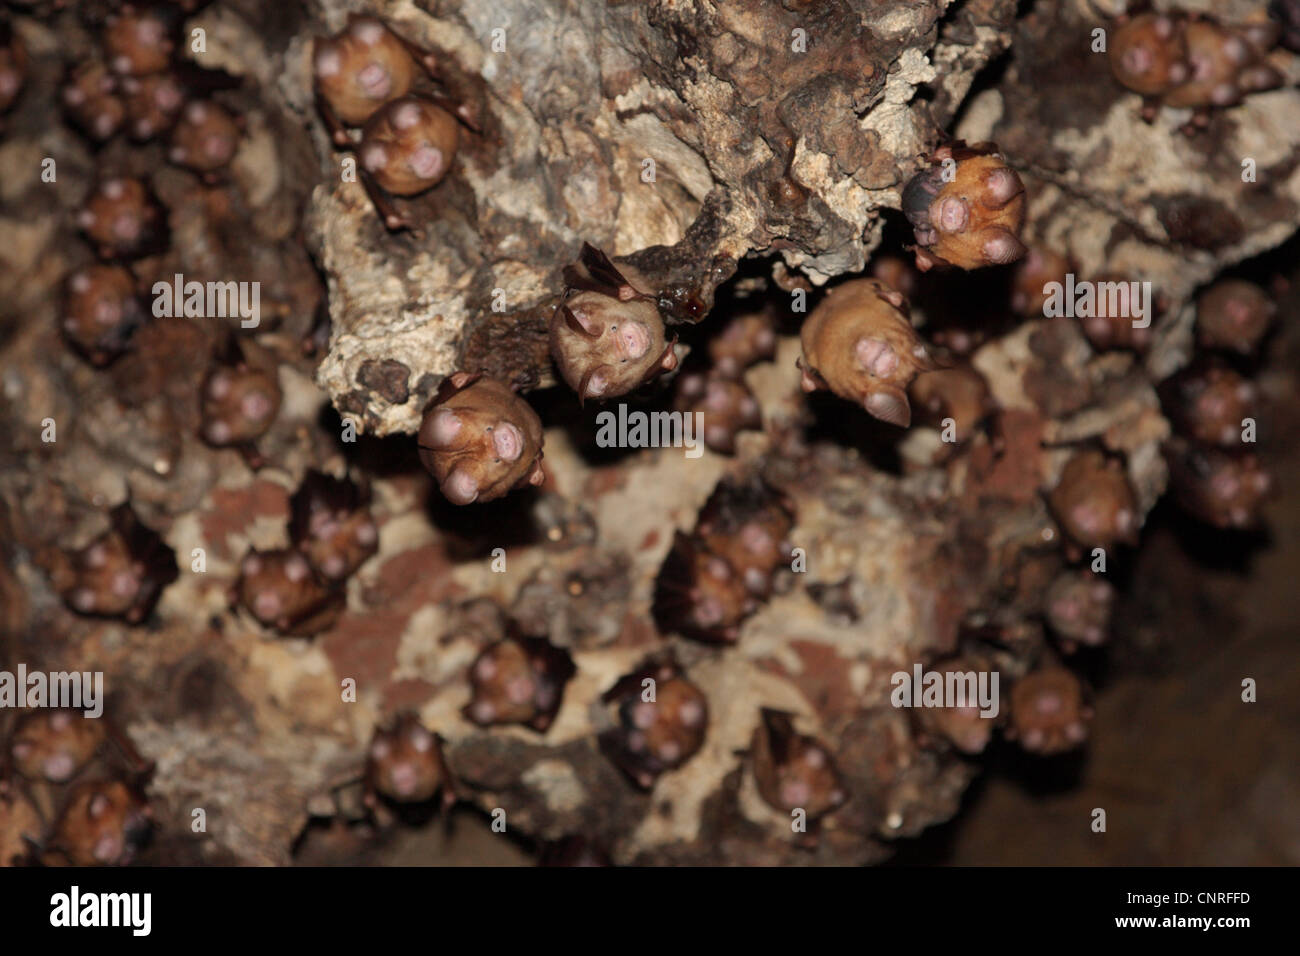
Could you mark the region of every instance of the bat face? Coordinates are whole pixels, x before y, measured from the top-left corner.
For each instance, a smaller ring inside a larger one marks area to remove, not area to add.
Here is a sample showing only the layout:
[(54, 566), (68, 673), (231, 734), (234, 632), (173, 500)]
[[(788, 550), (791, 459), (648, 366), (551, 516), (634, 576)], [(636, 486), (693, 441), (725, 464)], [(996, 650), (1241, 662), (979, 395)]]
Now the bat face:
[(205, 381), (201, 391), (202, 436), (209, 444), (220, 447), (250, 443), (261, 437), (270, 427), (279, 409), (282, 397), (278, 382), (272, 374), (262, 369), (241, 365), (219, 365), (210, 372)]
[(1048, 622), (1054, 633), (1065, 639), (1090, 646), (1096, 646), (1104, 643), (1109, 633), (1110, 619), (1115, 597), (1115, 588), (1102, 578), (1080, 571), (1066, 571), (1059, 575), (1050, 586), (1046, 597), (1045, 606)]
[[(915, 713), (925, 729), (937, 734), (963, 753), (974, 755), (983, 752), (992, 738), (993, 732), (999, 722), (998, 718), (981, 716), (979, 703), (969, 701), (966, 705), (919, 708)], [(955, 672), (965, 674), (988, 669), (988, 664), (963, 657), (955, 657), (935, 664), (933, 670), (940, 675)]]
[(1082, 684), (1073, 673), (1063, 668), (1051, 667), (1030, 673), (1016, 682), (1012, 689), (1010, 714), (1011, 726), (1009, 733), (1028, 751), (1045, 755), (1071, 750), (1083, 743), (1087, 736), (1087, 725), (1093, 713), (1084, 703)]
[(342, 593), (331, 591), (317, 578), (305, 556), (296, 549), (290, 548), (262, 552), (252, 551), (241, 561), (241, 575), (235, 591), (240, 603), (263, 625), (286, 633), (306, 635), (320, 631), (331, 625), (341, 611), (344, 599)]
[(101, 719), (89, 719), (77, 712), (66, 710), (53, 710), (24, 716), (15, 729), (10, 749), (14, 769), (29, 780), (44, 780), (51, 783), (63, 783), (73, 778), (94, 756), (105, 739), (105, 727)]
[(1173, 107), (1194, 108), (1223, 107), (1238, 104), (1247, 93), (1275, 88), (1283, 82), (1283, 76), (1263, 59), (1264, 55), (1276, 42), (1276, 33), (1230, 29), (1208, 21), (1190, 20), (1185, 25), (1187, 80), (1165, 93), (1162, 98), (1164, 104)]
[(760, 408), (756, 398), (743, 380), (733, 379), (711, 372), (696, 372), (688, 375), (684, 374), (678, 379), (678, 406), (688, 414), (699, 413), (703, 416), (703, 437), (706, 445), (712, 450), (721, 454), (735, 454), (738, 433), (744, 430), (761, 430), (762, 424)]
[(1227, 366), (1216, 364), (1203, 364), (1187, 368), (1165, 383), (1161, 390), (1166, 412), (1173, 422), (1178, 433), (1199, 443), (1231, 449), (1240, 447), (1242, 440), (1242, 421), (1255, 415), (1257, 392), (1255, 385)]
[(110, 512), (111, 528), (84, 548), (63, 557), (53, 575), (55, 585), (70, 608), (82, 614), (121, 618), (137, 624), (151, 612), (164, 588), (178, 577), (174, 552), (157, 533), (141, 524), (128, 504), (123, 504)]
[(1109, 63), (1116, 80), (1128, 89), (1149, 96), (1160, 96), (1187, 79), (1187, 47), (1183, 21), (1163, 14), (1145, 13), (1118, 24), (1114, 30), (1109, 53)]
[(662, 318), (654, 305), (644, 301), (622, 302), (594, 292), (583, 292), (561, 305), (551, 327), (552, 353), (565, 380), (584, 399), (602, 399), (627, 394), (662, 370), (676, 366), (665, 342)]
[(195, 100), (185, 107), (173, 131), (168, 157), (171, 161), (201, 173), (212, 173), (228, 165), (235, 154), (240, 141), (240, 129), (235, 119), (225, 108), (213, 101), (199, 101)]
[(1241, 280), (1227, 279), (1216, 283), (1200, 295), (1197, 304), (1196, 332), (1198, 344), (1208, 348), (1227, 350), (1245, 354), (1253, 353), (1271, 325), (1276, 314), (1277, 306), (1264, 290), (1252, 283)]
[(809, 820), (815, 820), (835, 810), (847, 800), (847, 794), (830, 752), (814, 738), (796, 733), (789, 715), (763, 708), (761, 720), (750, 743), (756, 785), (760, 795), (773, 808), (788, 813), (797, 809), (804, 810)]
[(132, 139), (142, 143), (160, 132), (171, 127), (180, 113), (185, 101), (185, 93), (179, 80), (173, 75), (167, 72), (140, 77), (126, 77), (121, 80), (121, 104), (124, 109), (126, 127)]
[[(1135, 328), (1132, 317), (1139, 314), (1138, 306), (1131, 301), (1131, 283), (1122, 276), (1111, 274), (1098, 275), (1094, 282), (1099, 289), (1109, 287), (1118, 290), (1113, 313), (1108, 299), (1104, 314), (1096, 314), (1079, 318), (1082, 330), (1094, 348), (1103, 351), (1122, 349), (1143, 352), (1150, 346), (1154, 330), (1150, 325)], [(1151, 305), (1154, 315), (1159, 315), (1162, 308), (1160, 296), (1155, 296)]]
[(63, 87), (61, 97), (65, 113), (75, 126), (96, 141), (103, 142), (117, 133), (126, 119), (126, 105), (118, 95), (118, 79), (101, 63), (89, 62), (77, 66), (70, 73)]
[(417, 64), (405, 45), (381, 20), (369, 16), (353, 15), (345, 29), (333, 37), (316, 39), (313, 57), (313, 73), (317, 91), (340, 120), (350, 126), (359, 126), (365, 122), (386, 102), (406, 95), (413, 84), (418, 70)]
[(1182, 507), (1201, 520), (1219, 528), (1250, 528), (1259, 524), (1261, 508), (1272, 486), (1271, 476), (1263, 470), (1256, 455), (1234, 454), (1210, 447), (1198, 447), (1179, 440), (1172, 443), (1166, 453), (1174, 495)]
[(800, 363), (803, 390), (810, 391), (826, 388), (840, 397), (863, 406), (872, 416), (904, 428), (910, 424), (911, 410), (905, 389), (919, 372), (935, 368), (931, 356), (903, 312), (905, 301), (900, 294), (875, 279), (858, 279), (833, 288), (805, 322), (801, 332), (803, 354)]
[(458, 125), (453, 116), (429, 100), (416, 96), (407, 96), (385, 104), (366, 122), (359, 151), (360, 163), (381, 188), (393, 195), (412, 196), (434, 187), (447, 175), (456, 152), (458, 141)]
[[(913, 226), (918, 247), (915, 251), (917, 267), (923, 271), (944, 263), (967, 270), (1015, 262), (1027, 252), (1019, 238), (1025, 216), (1024, 185), (1017, 173), (1008, 167), (1000, 155), (984, 150), (953, 146), (937, 149), (933, 158), (941, 164), (919, 173), (906, 186), (902, 201), (904, 212)], [(945, 168), (953, 169), (951, 181), (945, 181)], [(955, 167), (943, 165), (943, 160), (953, 160)]]
[[(706, 735), (708, 720), (708, 701), (698, 688), (679, 673), (676, 665), (669, 663), (657, 667), (651, 666), (623, 678), (604, 695), (605, 702), (613, 706), (617, 716), (617, 725), (600, 736), (601, 750), (641, 788), (650, 789), (659, 775), (683, 764), (699, 751)], [(648, 677), (654, 680), (654, 700), (646, 699), (643, 680)]]
[(168, 68), (175, 45), (171, 35), (172, 27), (156, 9), (137, 9), (129, 5), (107, 18), (103, 38), (104, 47), (110, 68), (117, 74), (127, 76), (141, 76), (160, 72)]
[(470, 669), (473, 698), (463, 711), (468, 718), (481, 725), (520, 723), (542, 732), (549, 727), (561, 705), (564, 685), (574, 670), (568, 654), (539, 638), (526, 641), (510, 638), (492, 644), (481, 653)]
[(604, 254), (585, 243), (579, 265), (569, 267), (565, 273), (570, 290), (579, 290), (576, 295), (568, 296), (557, 307), (550, 324), (551, 352), (561, 376), (578, 394), (581, 400), (610, 398), (628, 393), (665, 371), (676, 369), (677, 359), (671, 343), (666, 340), (664, 322), (655, 299), (644, 290), (646, 280), (630, 266), (615, 266)]
[(1099, 451), (1086, 450), (1078, 453), (1066, 464), (1059, 481), (1049, 497), (1049, 505), (1054, 515), (1071, 539), (1085, 547), (1107, 547), (1118, 542), (1134, 542), (1137, 533), (1135, 497), (1120, 462), (1108, 458)]
[(94, 265), (73, 274), (68, 280), (65, 292), (65, 315), (62, 329), (70, 344), (93, 364), (100, 366), (106, 365), (125, 351), (132, 335), (145, 321), (144, 312), (136, 295), (134, 279), (128, 270), (115, 266)]
[(148, 838), (152, 828), (152, 813), (146, 801), (121, 781), (88, 781), (74, 786), (63, 812), (55, 825), (50, 843), (51, 849), (65, 855), (69, 863), (76, 866), (123, 865), (130, 863)]
[(1238, 104), (1247, 93), (1275, 88), (1283, 83), (1283, 75), (1267, 61), (1266, 55), (1278, 42), (1281, 33), (1276, 23), (1260, 22), (1237, 27), (1220, 24), (1211, 18), (1190, 16), (1178, 10), (1165, 13), (1146, 12), (1133, 17), (1121, 17), (1114, 27), (1109, 59), (1112, 72), (1119, 84), (1161, 104), (1178, 108), (1208, 109)]
[(757, 314), (737, 317), (728, 323), (719, 335), (710, 341), (708, 349), (716, 373), (727, 378), (736, 378), (748, 367), (758, 362), (773, 359), (776, 347), (776, 334), (771, 322), (765, 315)]
[(707, 507), (695, 531), (708, 551), (722, 558), (743, 583), (744, 587), (752, 596), (765, 597), (770, 594), (773, 576), (777, 568), (788, 563), (791, 551), (788, 538), (793, 526), (793, 516), (779, 500), (774, 497), (752, 502), (753, 507)]
[(659, 628), (709, 642), (733, 642), (739, 637), (739, 626), (770, 593), (775, 572), (790, 559), (791, 548), (787, 539), (795, 520), (786, 498), (761, 480), (726, 479), (720, 482), (701, 510), (695, 529), (690, 535), (678, 531), (656, 581), (653, 612)]
[(668, 631), (677, 631), (699, 640), (727, 643), (737, 640), (740, 623), (757, 608), (757, 602), (747, 589), (743, 578), (725, 558), (709, 550), (701, 540), (678, 531), (657, 579), (654, 606), (655, 618), (661, 628)]
[(399, 716), (390, 728), (377, 728), (368, 749), (366, 777), (368, 785), (374, 792), (400, 803), (420, 803), (431, 799), (447, 782), (440, 744), (435, 734), (426, 729), (412, 713)]
[(1042, 317), (1048, 296), (1043, 290), (1048, 283), (1055, 282), (1065, 283), (1067, 274), (1071, 272), (1071, 263), (1066, 257), (1055, 251), (1040, 246), (1030, 248), (1025, 256), (1014, 268), (1012, 281), (1011, 304), (1013, 310), (1020, 315), (1031, 318)]
[(461, 505), (500, 498), (514, 488), (544, 480), (541, 464), (543, 437), (540, 420), (527, 402), (497, 380), (461, 373), (451, 376), (425, 415), (419, 432), (420, 458), (450, 502)]
[(78, 555), (75, 562), (77, 570), (77, 583), (69, 595), (72, 606), (78, 611), (112, 616), (124, 615), (134, 604), (142, 587), (143, 568), (136, 566), (120, 536), (111, 534), (96, 541)]
[(338, 582), (347, 578), (378, 550), (378, 530), (360, 488), (348, 479), (337, 479), (316, 471), (310, 471), (290, 502), (290, 538), (320, 576), (328, 582)]
[(104, 259), (133, 259), (163, 247), (167, 237), (166, 220), (162, 208), (142, 181), (131, 177), (109, 178), (99, 184), (77, 216), (77, 225), (98, 248)]

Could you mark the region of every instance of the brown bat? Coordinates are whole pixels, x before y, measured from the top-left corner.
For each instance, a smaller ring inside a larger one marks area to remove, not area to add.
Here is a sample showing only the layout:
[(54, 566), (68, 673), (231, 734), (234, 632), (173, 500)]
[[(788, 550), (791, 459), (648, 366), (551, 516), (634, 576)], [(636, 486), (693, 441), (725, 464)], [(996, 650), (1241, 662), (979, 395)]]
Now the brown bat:
[(1166, 445), (1165, 454), (1170, 470), (1171, 485), (1175, 500), (1187, 511), (1202, 521), (1220, 529), (1248, 529), (1259, 525), (1263, 505), (1272, 487), (1272, 480), (1255, 455), (1242, 452), (1231, 453), (1220, 449), (1197, 446), (1180, 439), (1174, 439)]
[(545, 476), (541, 465), (543, 441), (542, 424), (530, 405), (498, 380), (459, 371), (446, 379), (424, 416), (418, 435), (420, 460), (437, 481), (446, 499), (457, 505), (496, 500), (515, 488), (541, 484)]
[(124, 267), (109, 265), (91, 265), (72, 274), (66, 282), (62, 330), (67, 341), (92, 364), (101, 367), (107, 365), (126, 351), (132, 336), (146, 321), (146, 313), (137, 293), (134, 276)]
[[(620, 679), (601, 699), (604, 703), (615, 708), (617, 725), (601, 734), (599, 740), (602, 751), (641, 788), (649, 789), (661, 773), (681, 766), (700, 749), (706, 734), (708, 722), (708, 703), (703, 693), (683, 676), (675, 662), (669, 661), (661, 664), (650, 664)], [(654, 680), (653, 700), (648, 700), (647, 679)]]
[(378, 550), (378, 530), (369, 510), (369, 494), (348, 478), (336, 478), (311, 469), (290, 501), (289, 535), (292, 542), (325, 581), (335, 583), (346, 579)]
[(970, 365), (960, 365), (951, 368), (925, 372), (917, 376), (908, 391), (911, 399), (927, 424), (941, 428), (945, 419), (951, 419), (957, 442), (967, 442), (975, 430), (995, 407), (985, 378)]
[(153, 814), (147, 800), (125, 781), (83, 781), (72, 788), (54, 825), (42, 855), (42, 861), (47, 865), (92, 866), (129, 864), (150, 836), (153, 825)]
[(1032, 672), (1016, 682), (1011, 691), (1010, 722), (1006, 735), (1028, 751), (1046, 756), (1061, 753), (1078, 747), (1086, 740), (1088, 724), (1093, 714), (1092, 709), (1085, 704), (1082, 682), (1070, 671), (1060, 667), (1050, 666)]
[(1025, 255), (1026, 249), (1020, 238), (1025, 216), (1025, 187), (1018, 174), (1010, 168), (993, 144), (985, 143), (970, 147), (960, 142), (938, 147), (930, 157), (931, 167), (916, 174), (904, 189), (901, 208), (914, 228), (917, 245), (914, 250), (918, 270), (925, 271), (937, 265), (949, 265), (968, 270), (1014, 262)]
[(758, 793), (773, 808), (787, 813), (799, 809), (804, 810), (808, 821), (813, 822), (843, 805), (848, 796), (830, 751), (815, 738), (797, 733), (790, 714), (763, 707), (760, 722), (753, 735), (750, 750)]
[(368, 748), (364, 778), (366, 804), (378, 812), (381, 798), (401, 804), (422, 804), (441, 794), (443, 809), (451, 807), (456, 798), (452, 777), (443, 756), (440, 738), (422, 725), (417, 715), (407, 712), (396, 716), (391, 724), (376, 728)]
[(687, 414), (700, 413), (703, 417), (703, 438), (707, 447), (720, 454), (733, 455), (737, 449), (737, 436), (743, 430), (762, 430), (762, 420), (758, 401), (743, 380), (729, 378), (712, 370), (682, 374), (677, 381), (677, 407)]
[(799, 363), (802, 389), (809, 392), (827, 388), (841, 398), (863, 406), (870, 415), (891, 424), (907, 428), (912, 418), (906, 389), (918, 373), (938, 367), (906, 316), (906, 302), (902, 295), (875, 279), (857, 279), (835, 286), (810, 314), (801, 331), (803, 353)]
[(1115, 588), (1106, 580), (1085, 570), (1071, 570), (1062, 571), (1049, 587), (1044, 604), (1047, 621), (1053, 632), (1072, 648), (1075, 643), (1091, 646), (1103, 644), (1109, 635), (1110, 620), (1115, 598)]
[(353, 147), (349, 127), (363, 127), (358, 151), (361, 179), (387, 230), (413, 229), (414, 223), (392, 203), (391, 196), (414, 196), (436, 186), (449, 173), (459, 145), (458, 123), (476, 132), (480, 129), (475, 109), (438, 91), (414, 92), (422, 74), (436, 83), (441, 82), (437, 56), (397, 34), (376, 16), (352, 13), (344, 29), (332, 37), (316, 37), (313, 55), (313, 77), (317, 104), (336, 146)]
[(1056, 486), (1049, 495), (1049, 505), (1054, 516), (1072, 540), (1085, 547), (1108, 547), (1117, 542), (1133, 544), (1137, 539), (1137, 507), (1134, 494), (1121, 462), (1095, 450), (1084, 450), (1075, 454), (1067, 463)]
[(233, 590), (234, 596), (260, 623), (286, 634), (308, 636), (329, 628), (337, 619), (345, 604), (343, 591), (331, 587), (317, 576), (306, 556), (295, 548), (260, 552), (251, 549), (241, 562), (241, 575)]
[(649, 283), (631, 266), (615, 266), (603, 252), (584, 242), (578, 264), (565, 268), (567, 288), (550, 321), (551, 354), (562, 377), (577, 393), (581, 402), (590, 398), (605, 399), (626, 394), (677, 366), (678, 360), (674, 348), (676, 337), (665, 339), (665, 326), (657, 297), (645, 291)]
[(487, 646), (477, 657), (470, 669), (473, 697), (463, 710), (466, 718), (482, 726), (513, 723), (523, 724), (539, 732), (546, 732), (562, 704), (565, 685), (575, 671), (570, 655), (541, 638), (521, 638), (512, 636)]
[(229, 165), (239, 147), (244, 119), (235, 116), (214, 100), (194, 100), (185, 105), (172, 131), (171, 142), (167, 155), (170, 161), (201, 175), (208, 184), (220, 181), (220, 171)]
[(1281, 87), (1285, 77), (1268, 61), (1267, 55), (1277, 44), (1282, 32), (1278, 24), (1267, 21), (1238, 26), (1223, 24), (1213, 18), (1182, 11), (1154, 12), (1146, 0), (1142, 0), (1111, 21), (1108, 55), (1113, 76), (1122, 86), (1144, 96), (1143, 117), (1151, 121), (1163, 106), (1196, 110), (1185, 131), (1207, 126), (1211, 110), (1239, 104), (1246, 94)]
[(105, 179), (94, 188), (77, 214), (77, 225), (95, 247), (102, 260), (133, 260), (162, 250), (166, 247), (169, 237), (166, 212), (147, 185), (139, 178), (119, 176)]
[(1197, 343), (1206, 348), (1231, 351), (1246, 355), (1253, 354), (1272, 324), (1277, 312), (1277, 305), (1261, 287), (1243, 280), (1225, 279), (1214, 284), (1198, 296), (1196, 325)]
[(121, 618), (132, 624), (140, 623), (151, 613), (163, 590), (178, 577), (175, 553), (156, 532), (141, 523), (129, 503), (123, 503), (110, 512), (111, 528), (78, 552), (56, 555), (51, 573), (52, 582), (70, 608), (81, 614)]
[(1165, 410), (1177, 433), (1200, 444), (1216, 446), (1231, 450), (1242, 448), (1243, 420), (1257, 416), (1258, 388), (1228, 366), (1212, 361), (1201, 361), (1185, 369), (1162, 384), (1160, 390)]

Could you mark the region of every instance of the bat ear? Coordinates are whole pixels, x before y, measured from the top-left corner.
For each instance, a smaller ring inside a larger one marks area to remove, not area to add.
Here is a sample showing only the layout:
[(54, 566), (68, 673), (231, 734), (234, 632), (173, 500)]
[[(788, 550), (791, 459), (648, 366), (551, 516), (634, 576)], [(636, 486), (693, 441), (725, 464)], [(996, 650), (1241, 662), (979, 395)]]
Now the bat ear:
[(902, 293), (886, 286), (882, 283), (876, 294), (888, 304), (897, 309), (903, 310), (906, 306), (906, 300)]
[(545, 481), (545, 473), (540, 461), (535, 461), (531, 471), (527, 479), (528, 484), (535, 486), (539, 486)]
[(462, 467), (454, 468), (441, 485), (441, 489), (445, 497), (454, 504), (463, 505), (471, 503), (478, 498), (479, 490), (478, 483), (474, 476)]
[(557, 312), (559, 318), (569, 330), (583, 338), (593, 341), (600, 338), (600, 333), (589, 330), (582, 322), (574, 311), (566, 304), (561, 303), (558, 307)]
[(910, 405), (904, 391), (893, 386), (881, 386), (869, 393), (864, 402), (866, 411), (881, 421), (904, 428), (909, 427), (911, 416)]
[(918, 271), (923, 273), (927, 272), (944, 261), (939, 258), (920, 246), (909, 246), (905, 248), (914, 253), (915, 259), (915, 265)]
[(87, 807), (87, 814), (90, 819), (97, 819), (102, 816), (110, 808), (110, 802), (107, 796), (102, 793), (97, 793), (91, 799)]
[(952, 367), (950, 363), (944, 362), (936, 358), (929, 350), (925, 344), (919, 342), (912, 349), (913, 362), (918, 372), (931, 372)]
[(661, 357), (658, 364), (661, 369), (665, 371), (672, 371), (678, 366), (678, 359), (674, 347), (676, 340), (675, 336), (672, 341), (668, 342), (664, 352)]
[(432, 404), (441, 404), (454, 395), (464, 390), (482, 378), (482, 373), (473, 373), (462, 371), (458, 371), (447, 377), (440, 385)]
[(801, 387), (804, 392), (810, 393), (826, 387), (819, 373), (804, 364), (801, 358), (795, 361), (801, 373)]
[(1281, 26), (1278, 22), (1269, 21), (1269, 22), (1250, 24), (1241, 28), (1241, 32), (1245, 40), (1258, 50), (1269, 50), (1278, 43), (1281, 31)]
[(1019, 176), (1010, 168), (996, 168), (987, 172), (984, 177), (985, 194), (982, 202), (987, 208), (994, 209), (1003, 208), (1014, 199), (1024, 193), (1025, 187)]
[(595, 292), (624, 301), (644, 297), (628, 280), (603, 252), (589, 243), (584, 242), (579, 258), (579, 265), (566, 266), (563, 273), (566, 283), (570, 288)]
[(455, 447), (457, 439), (462, 429), (462, 423), (454, 411), (445, 408), (436, 410), (422, 423), (419, 436), (420, 446), (432, 450), (444, 450)]
[(600, 398), (609, 387), (611, 366), (602, 364), (589, 369), (583, 376), (578, 385), (577, 391), (581, 403), (590, 398)]
[(984, 241), (981, 249), (986, 261), (992, 264), (1006, 264), (1017, 261), (1027, 252), (1027, 248), (1011, 231), (999, 226), (990, 226), (987, 231), (988, 237)]

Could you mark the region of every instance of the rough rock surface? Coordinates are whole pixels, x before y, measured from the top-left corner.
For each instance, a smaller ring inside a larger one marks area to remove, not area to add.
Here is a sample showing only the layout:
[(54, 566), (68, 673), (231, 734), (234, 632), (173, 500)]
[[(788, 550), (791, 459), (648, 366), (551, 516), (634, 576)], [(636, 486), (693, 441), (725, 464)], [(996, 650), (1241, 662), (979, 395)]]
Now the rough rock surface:
[[(360, 4), (309, 0), (302, 7), (231, 0), (198, 13), (210, 41), (200, 61), (244, 80), (232, 99), (249, 121), (228, 189), (205, 189), (152, 152), (113, 145), (95, 157), (67, 127), (48, 123), (61, 62), (90, 42), (21, 22), (37, 75), (0, 149), (0, 308), (0, 544), (0, 662), (106, 671), (116, 713), (157, 771), (150, 785), (164, 833), (157, 860), (285, 863), (310, 816), (359, 817), (354, 789), (371, 729), (389, 713), (411, 707), (443, 738), (464, 799), (485, 811), (505, 808), (511, 829), (540, 841), (580, 831), (605, 843), (618, 862), (871, 862), (888, 856), (888, 841), (950, 818), (975, 769), (888, 704), (890, 674), (953, 652), (963, 634), (998, 633), (997, 664), (1010, 678), (1051, 652), (1036, 618), (1043, 590), (1061, 566), (1059, 535), (1042, 499), (1075, 446), (1092, 441), (1123, 455), (1144, 514), (1165, 488), (1160, 445), (1169, 433), (1152, 384), (1188, 360), (1193, 289), (1224, 267), (1284, 241), (1295, 229), (1300, 193), (1300, 93), (1290, 87), (1249, 98), (1189, 138), (1169, 111), (1148, 126), (1088, 47), (1094, 20), (1084, 4), (1039, 2), (1018, 20), (1015, 0), (722, 3), (490, 0), (366, 3), (406, 36), (440, 53), (451, 93), (480, 107), (483, 133), (468, 137), (445, 184), (406, 205), (421, 223), (418, 234), (388, 234), (359, 184), (347, 182), (311, 99), (311, 36), (337, 30)], [(658, 283), (677, 325), (707, 324), (721, 285), (744, 306), (861, 270), (898, 215), (902, 187), (947, 128), (970, 141), (995, 139), (1030, 185), (1030, 238), (1074, 255), (1081, 273), (1148, 277), (1169, 301), (1148, 356), (1094, 355), (1074, 325), (1039, 319), (992, 338), (973, 355), (998, 404), (997, 424), (946, 469), (926, 464), (935, 434), (919, 426), (903, 441), (858, 411), (799, 394), (795, 334), (744, 377), (762, 406), (765, 431), (741, 433), (737, 457), (593, 449), (594, 413), (553, 392), (544, 329), (568, 264), (584, 240), (628, 258)], [(210, 320), (161, 322), (149, 335), (190, 343), (195, 368), (159, 367), (142, 354), (99, 372), (70, 354), (58, 336), (60, 282), (91, 255), (73, 240), (72, 214), (104, 166), (148, 174), (171, 211), (172, 247), (147, 268), (163, 276), (260, 278), (283, 304), (282, 317), (257, 335), (281, 359), (282, 410), (260, 449), (271, 464), (260, 470), (198, 441), (193, 392), (214, 336)], [(676, 530), (689, 530), (720, 477), (759, 474), (790, 497), (808, 572), (789, 576), (725, 649), (657, 633), (649, 612), (654, 582)], [(362, 472), (372, 483), (380, 550), (349, 583), (344, 616), (315, 639), (280, 638), (230, 606), (228, 591), (246, 549), (284, 547), (289, 495), (309, 468)], [(417, 465), (411, 433), (444, 375), (480, 367), (529, 391), (547, 423), (544, 488), (464, 511), (445, 504)], [(464, 599), (487, 596), (546, 631), (577, 667), (548, 732), (474, 726), (461, 716), (480, 639), (455, 630)], [(177, 552), (182, 573), (146, 624), (135, 628), (73, 615), (50, 588), (41, 553), (83, 545), (104, 527), (106, 509), (128, 498)], [(597, 749), (602, 693), (652, 653), (668, 650), (708, 698), (711, 718), (703, 750), (642, 794)], [(809, 848), (758, 795), (746, 750), (763, 706), (794, 712), (797, 728), (826, 741), (851, 794)], [(318, 365), (300, 353), (323, 301), (332, 324)], [(58, 187), (39, 182), (41, 157), (59, 156)], [(586, 533), (547, 535), (557, 509)], [(355, 421), (361, 441), (339, 444), (338, 416)], [(207, 833), (190, 833), (193, 808), (207, 810)], [(1241, 182), (1241, 159), (1257, 160), (1257, 182)], [(57, 442), (41, 441), (45, 419), (58, 422)]]

